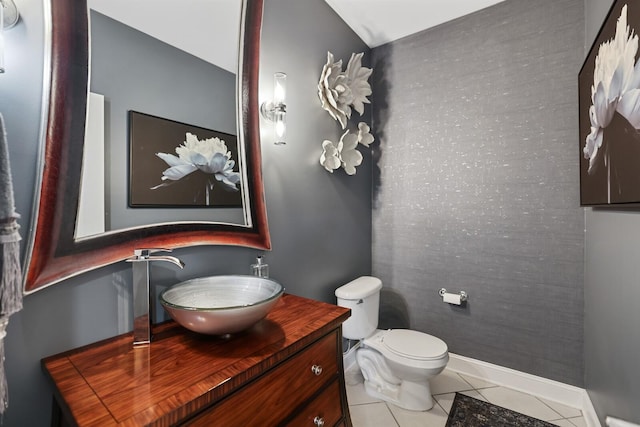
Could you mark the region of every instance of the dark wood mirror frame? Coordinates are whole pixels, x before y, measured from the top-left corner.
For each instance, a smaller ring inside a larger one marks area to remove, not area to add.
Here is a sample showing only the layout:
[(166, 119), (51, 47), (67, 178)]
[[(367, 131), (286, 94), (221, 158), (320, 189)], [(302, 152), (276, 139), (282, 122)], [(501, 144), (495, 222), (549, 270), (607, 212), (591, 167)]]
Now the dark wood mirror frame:
[(175, 223), (149, 226), (110, 233), (87, 239), (75, 240), (74, 235), (79, 195), (88, 89), (89, 55), (89, 27), (86, 1), (70, 0), (51, 0), (51, 70), (48, 112), (42, 158), (40, 189), (35, 201), (30, 241), (26, 256), (24, 291), (29, 293), (84, 272), (123, 260), (132, 255), (135, 248), (176, 248), (199, 245), (230, 245), (266, 249), (271, 247), (266, 214), (262, 176), (258, 100), (260, 37), (263, 6), (263, 0), (245, 0), (240, 38), (242, 45), (238, 81), (238, 94), (241, 107), (239, 136), (244, 142), (246, 161), (251, 227), (210, 223)]

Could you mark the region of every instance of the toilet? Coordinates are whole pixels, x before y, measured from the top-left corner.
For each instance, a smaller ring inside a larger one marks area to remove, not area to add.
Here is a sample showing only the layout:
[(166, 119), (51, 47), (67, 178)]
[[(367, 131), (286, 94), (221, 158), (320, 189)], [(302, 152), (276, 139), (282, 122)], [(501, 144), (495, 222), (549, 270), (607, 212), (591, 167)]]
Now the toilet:
[(378, 322), (380, 291), (382, 287), (382, 281), (376, 277), (362, 276), (336, 289), (337, 304), (351, 309), (351, 316), (343, 325), (343, 338), (359, 341), (359, 346), (355, 352), (357, 364), (365, 380), (365, 391), (371, 396), (394, 404), (405, 409), (417, 411), (425, 411), (434, 407), (430, 389), (429, 379), (442, 372), (449, 360), (447, 344), (439, 338), (418, 331), (403, 329), (377, 330)]

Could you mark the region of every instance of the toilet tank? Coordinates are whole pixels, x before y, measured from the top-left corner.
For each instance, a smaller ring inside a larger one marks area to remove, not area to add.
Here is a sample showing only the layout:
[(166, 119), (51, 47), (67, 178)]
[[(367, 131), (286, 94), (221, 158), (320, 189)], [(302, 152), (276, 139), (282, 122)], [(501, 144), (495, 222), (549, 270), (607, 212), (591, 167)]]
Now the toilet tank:
[(369, 337), (376, 329), (378, 325), (379, 305), (380, 290), (382, 286), (381, 280), (375, 277), (367, 276), (362, 276), (336, 289), (335, 294), (337, 298), (337, 305), (351, 309), (351, 315), (349, 319), (343, 323), (343, 336), (348, 339), (359, 340)]

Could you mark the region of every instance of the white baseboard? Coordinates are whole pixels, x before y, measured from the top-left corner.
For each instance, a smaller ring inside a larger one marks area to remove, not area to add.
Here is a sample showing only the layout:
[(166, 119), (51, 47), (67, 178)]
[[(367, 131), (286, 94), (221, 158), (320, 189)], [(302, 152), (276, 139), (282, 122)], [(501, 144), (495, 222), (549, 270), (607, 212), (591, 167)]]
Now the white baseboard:
[(606, 425), (609, 427), (640, 427), (640, 425), (623, 420), (613, 417), (611, 417), (607, 416), (605, 420)]
[(520, 391), (581, 410), (588, 427), (602, 427), (586, 390), (581, 388), (496, 365), (459, 355), (449, 353), (450, 359), (447, 366), (450, 370), (481, 379), (516, 390)]
[(602, 427), (594, 407), (586, 390), (585, 389), (583, 397), (583, 403), (581, 409), (587, 425), (589, 427)]

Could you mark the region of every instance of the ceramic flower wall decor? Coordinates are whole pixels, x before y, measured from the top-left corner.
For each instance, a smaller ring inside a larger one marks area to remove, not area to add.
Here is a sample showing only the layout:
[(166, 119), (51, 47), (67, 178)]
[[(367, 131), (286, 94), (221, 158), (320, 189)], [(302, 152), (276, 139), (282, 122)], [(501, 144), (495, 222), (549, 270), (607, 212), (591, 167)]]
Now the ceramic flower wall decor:
[(371, 135), (369, 126), (365, 122), (360, 122), (358, 126), (358, 132), (353, 132), (349, 130), (345, 131), (337, 144), (329, 140), (325, 140), (322, 145), (323, 151), (320, 158), (320, 163), (327, 171), (331, 173), (342, 166), (348, 175), (354, 175), (356, 171), (355, 167), (362, 163), (363, 157), (361, 153), (356, 149), (359, 143), (367, 147), (374, 141), (373, 135)]
[(346, 71), (342, 71), (342, 60), (335, 62), (332, 52), (328, 52), (327, 61), (323, 68), (318, 86), (318, 93), (322, 106), (335, 120), (339, 121), (344, 130), (347, 125), (347, 120), (351, 118), (352, 106), (360, 115), (364, 115), (364, 103), (371, 103), (367, 98), (372, 92), (368, 79), (373, 70), (360, 65), (364, 53), (352, 54), (347, 66)]
[(227, 149), (226, 142), (216, 137), (200, 140), (196, 135), (186, 132), (185, 141), (175, 149), (177, 156), (165, 153), (156, 153), (157, 156), (167, 163), (170, 167), (163, 171), (162, 184), (152, 187), (152, 190), (168, 186), (194, 172), (200, 171), (210, 176), (206, 185), (206, 203), (209, 204), (209, 192), (213, 189), (215, 181), (220, 182), (225, 190), (232, 191), (239, 191), (237, 186), (240, 182), (240, 173), (232, 171), (236, 163), (231, 158), (231, 152)]
[(583, 150), (584, 158), (589, 160), (588, 173), (592, 173), (597, 159), (601, 152), (604, 130), (611, 122), (616, 111), (623, 117), (636, 129), (640, 131), (640, 60), (637, 64), (635, 60), (639, 42), (638, 35), (633, 32), (627, 24), (627, 5), (625, 4), (618, 19), (614, 38), (604, 42), (600, 45), (595, 61), (594, 78), (591, 88), (591, 98), (592, 104), (589, 109), (590, 133), (586, 138)]
[[(352, 54), (345, 71), (342, 70), (342, 60), (335, 62), (333, 54), (328, 51), (327, 62), (323, 67), (318, 85), (318, 93), (322, 108), (328, 112), (330, 116), (339, 122), (343, 130), (347, 128), (348, 121), (351, 117), (353, 108), (361, 117), (364, 113), (364, 104), (370, 103), (368, 96), (373, 94), (368, 80), (374, 70), (361, 66), (364, 53)], [(357, 131), (345, 130), (337, 144), (327, 139), (322, 144), (323, 152), (320, 158), (320, 164), (331, 173), (342, 166), (348, 175), (354, 175), (356, 171), (356, 166), (360, 165), (363, 159), (362, 155), (357, 149), (358, 143), (367, 147), (375, 140), (367, 123), (359, 122)]]

